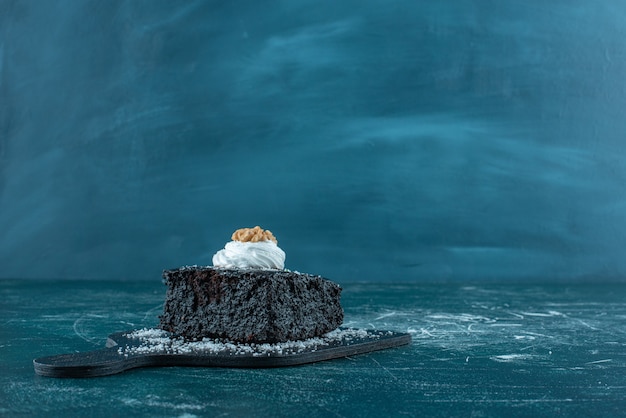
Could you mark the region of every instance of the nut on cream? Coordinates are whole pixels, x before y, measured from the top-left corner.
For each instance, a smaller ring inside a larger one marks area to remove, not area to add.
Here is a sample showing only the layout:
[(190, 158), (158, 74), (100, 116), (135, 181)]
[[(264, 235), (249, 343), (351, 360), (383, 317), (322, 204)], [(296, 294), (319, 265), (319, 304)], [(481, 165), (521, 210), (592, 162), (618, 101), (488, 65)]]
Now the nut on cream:
[(257, 225), (253, 228), (244, 228), (236, 230), (231, 237), (232, 241), (228, 242), (223, 249), (219, 251), (214, 255), (212, 260), (215, 267), (232, 268), (248, 268), (252, 269), (256, 268), (269, 269), (284, 269), (284, 264), (286, 256), (283, 250), (278, 247), (276, 237), (268, 230), (264, 230)]

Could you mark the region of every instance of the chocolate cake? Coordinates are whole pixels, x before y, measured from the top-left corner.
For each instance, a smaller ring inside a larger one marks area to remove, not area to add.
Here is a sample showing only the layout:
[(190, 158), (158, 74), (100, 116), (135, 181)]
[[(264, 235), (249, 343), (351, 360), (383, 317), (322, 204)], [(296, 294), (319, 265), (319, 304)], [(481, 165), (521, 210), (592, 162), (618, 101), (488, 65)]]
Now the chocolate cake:
[(205, 337), (226, 339), (234, 342), (253, 343), (271, 343), (306, 339), (320, 336), (339, 327), (343, 321), (343, 312), (340, 302), (341, 288), (336, 284), (319, 276), (284, 270), (285, 253), (277, 246), (277, 241), (271, 232), (258, 227), (236, 230), (230, 242), (213, 256), (213, 267), (186, 267), (165, 271), (163, 277), (168, 288), (163, 314), (160, 318), (160, 328), (190, 340), (198, 340)]
[(222, 338), (238, 342), (270, 343), (305, 339), (322, 335), (339, 327), (343, 321), (343, 312), (340, 302), (341, 288), (336, 284), (319, 276), (282, 270), (258, 269), (230, 269), (210, 267), (185, 267), (166, 271), (163, 276), (168, 288), (163, 314), (160, 318), (160, 328), (190, 340), (198, 340), (204, 337)]

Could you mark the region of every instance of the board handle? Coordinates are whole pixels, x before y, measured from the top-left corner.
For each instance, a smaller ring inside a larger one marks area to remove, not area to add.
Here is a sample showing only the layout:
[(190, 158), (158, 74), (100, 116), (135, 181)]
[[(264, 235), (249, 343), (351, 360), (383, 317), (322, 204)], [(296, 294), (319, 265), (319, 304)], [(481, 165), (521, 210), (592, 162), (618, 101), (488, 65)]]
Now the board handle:
[(118, 373), (125, 370), (130, 367), (127, 363), (129, 359), (119, 354), (117, 347), (113, 347), (92, 351), (57, 355), (38, 358), (33, 361), (35, 371), (38, 375), (50, 377), (88, 377), (103, 376)]

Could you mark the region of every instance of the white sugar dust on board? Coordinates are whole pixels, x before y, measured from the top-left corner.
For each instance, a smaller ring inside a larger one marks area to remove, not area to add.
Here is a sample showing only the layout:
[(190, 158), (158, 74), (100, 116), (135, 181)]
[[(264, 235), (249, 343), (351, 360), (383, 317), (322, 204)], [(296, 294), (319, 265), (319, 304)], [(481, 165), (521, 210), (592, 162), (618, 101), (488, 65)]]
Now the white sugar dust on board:
[(118, 348), (118, 354), (128, 357), (130, 355), (159, 354), (214, 355), (221, 354), (235, 356), (239, 355), (270, 356), (293, 355), (308, 351), (312, 352), (329, 345), (363, 339), (377, 339), (392, 332), (370, 332), (360, 329), (337, 329), (321, 336), (297, 341), (290, 341), (275, 343), (239, 343), (226, 340), (205, 338), (201, 341), (187, 341), (180, 337), (171, 337), (169, 333), (163, 330), (143, 328), (123, 335), (131, 340), (138, 340), (139, 345), (125, 345)]

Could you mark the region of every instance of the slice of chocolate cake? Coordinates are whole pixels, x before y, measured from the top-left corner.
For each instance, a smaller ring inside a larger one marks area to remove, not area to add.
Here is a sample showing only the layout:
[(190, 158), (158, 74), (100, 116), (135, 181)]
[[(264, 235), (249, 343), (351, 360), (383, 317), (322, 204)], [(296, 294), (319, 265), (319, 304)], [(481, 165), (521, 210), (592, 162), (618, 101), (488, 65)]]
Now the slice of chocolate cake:
[(187, 267), (165, 271), (164, 278), (168, 288), (163, 314), (160, 318), (160, 328), (190, 340), (196, 340), (204, 338), (223, 338), (237, 342), (271, 343), (306, 339), (322, 335), (339, 327), (343, 320), (343, 311), (340, 302), (341, 288), (336, 284), (319, 276), (293, 272), (284, 269), (285, 253), (278, 247), (276, 238), (271, 232), (257, 226), (253, 228), (242, 228), (233, 233), (230, 242), (213, 256), (214, 267)]
[(223, 338), (237, 342), (254, 343), (270, 343), (305, 339), (322, 335), (339, 327), (343, 321), (343, 312), (340, 302), (341, 287), (336, 284), (319, 276), (274, 269), (203, 267), (185, 267), (166, 271), (163, 276), (168, 288), (163, 314), (160, 318), (160, 328), (190, 340), (198, 340), (204, 337)]

